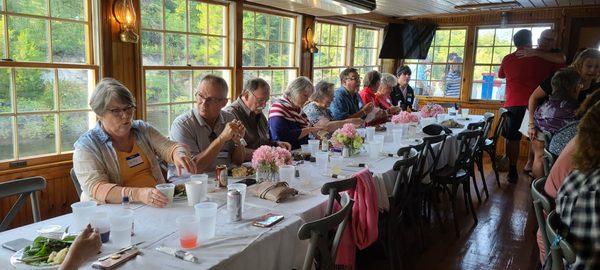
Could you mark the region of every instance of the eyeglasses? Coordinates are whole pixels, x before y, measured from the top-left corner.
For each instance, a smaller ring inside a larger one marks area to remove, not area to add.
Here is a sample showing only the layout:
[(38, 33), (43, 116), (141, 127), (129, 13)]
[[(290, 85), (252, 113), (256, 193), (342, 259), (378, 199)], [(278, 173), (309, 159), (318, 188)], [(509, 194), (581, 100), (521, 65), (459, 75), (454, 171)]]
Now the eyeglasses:
[(132, 113), (135, 108), (135, 106), (127, 106), (129, 107), (114, 109), (107, 109), (113, 116), (120, 117), (124, 115), (128, 115), (132, 114)]
[(346, 79), (348, 80), (361, 81), (361, 77), (360, 76), (358, 77), (350, 77)]
[(203, 95), (199, 93), (196, 93), (196, 96), (200, 98), (200, 100), (201, 100), (207, 103), (212, 104), (219, 102), (220, 102), (226, 99), (227, 98), (211, 97), (206, 97)]
[(263, 104), (268, 102), (270, 98), (271, 97), (263, 98), (257, 98), (255, 94), (254, 95), (253, 91), (248, 91), (257, 101), (259, 104)]

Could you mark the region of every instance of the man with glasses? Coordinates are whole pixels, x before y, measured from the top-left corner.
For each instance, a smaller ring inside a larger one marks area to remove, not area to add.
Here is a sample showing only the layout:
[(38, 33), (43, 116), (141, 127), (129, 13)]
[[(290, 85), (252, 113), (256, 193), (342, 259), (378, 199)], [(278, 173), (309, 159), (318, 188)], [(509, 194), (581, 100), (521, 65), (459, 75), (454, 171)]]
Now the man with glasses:
[(259, 78), (255, 78), (248, 81), (245, 85), (241, 95), (238, 99), (225, 108), (224, 110), (234, 115), (243, 125), (246, 131), (244, 138), (247, 144), (246, 149), (246, 160), (251, 160), (254, 150), (263, 145), (279, 146), (291, 150), (291, 145), (286, 142), (275, 142), (270, 139), (268, 122), (262, 111), (266, 106), (269, 100), (270, 94), (270, 85), (263, 79)]
[[(240, 140), (244, 137), (246, 131), (242, 123), (234, 118), (233, 114), (221, 110), (227, 103), (228, 86), (223, 78), (212, 75), (208, 75), (202, 78), (195, 93), (196, 102), (193, 109), (177, 117), (172, 124), (170, 134), (171, 139), (184, 144), (188, 146), (198, 173), (214, 171), (217, 165), (234, 163), (239, 166), (244, 161), (245, 149)], [(169, 177), (175, 174), (170, 168)]]
[(367, 114), (373, 110), (374, 106), (372, 102), (370, 102), (362, 106), (362, 102), (358, 94), (358, 92), (360, 85), (360, 77), (356, 69), (352, 68), (345, 68), (340, 74), (341, 87), (335, 91), (333, 100), (329, 107), (333, 117), (336, 120), (344, 120), (350, 118), (365, 118)]

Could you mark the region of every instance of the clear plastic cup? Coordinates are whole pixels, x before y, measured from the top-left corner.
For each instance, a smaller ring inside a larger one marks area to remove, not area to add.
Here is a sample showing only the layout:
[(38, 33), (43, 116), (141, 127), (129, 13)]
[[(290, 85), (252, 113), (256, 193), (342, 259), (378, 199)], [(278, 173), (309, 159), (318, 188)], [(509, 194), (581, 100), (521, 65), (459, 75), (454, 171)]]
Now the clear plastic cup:
[(382, 144), (383, 143), (377, 142), (372, 142), (368, 144), (369, 148), (369, 157), (372, 158), (378, 158), (381, 150)]
[(393, 136), (394, 144), (400, 144), (403, 138), (404, 128), (400, 128), (396, 129), (393, 129), (392, 132)]
[(302, 146), (301, 144), (301, 153), (306, 153), (311, 154), (312, 152), (311, 146), (307, 144), (303, 144)]
[(239, 191), (241, 195), (241, 200), (242, 212), (244, 212), (245, 206), (245, 202), (247, 185), (242, 183), (230, 183), (232, 184), (228, 184), (227, 187), (228, 190), (235, 189)]
[(203, 180), (195, 180), (197, 179), (201, 179), (202, 177), (194, 179), (194, 176), (192, 176), (192, 180), (185, 183), (186, 192), (187, 196), (188, 206), (193, 206), (198, 203), (206, 200), (207, 192), (207, 178)]
[(330, 157), (331, 171), (332, 174), (341, 174), (341, 169), (343, 165), (344, 160), (342, 156), (339, 156), (335, 155)]
[(364, 128), (358, 128), (357, 130), (357, 134), (361, 137), (365, 138), (366, 136), (366, 129)]
[(308, 140), (308, 145), (309, 145), (311, 150), (311, 154), (313, 154), (319, 151), (320, 141), (321, 140), (310, 139), (312, 140)]
[(218, 204), (213, 202), (204, 202), (194, 205), (195, 213), (199, 220), (199, 234), (198, 240), (207, 240), (212, 238), (215, 236), (216, 224), (216, 220), (217, 210)]
[(295, 177), (295, 166), (291, 165), (283, 165), (279, 167), (279, 171), (280, 181), (291, 183), (292, 181)]
[(109, 215), (110, 231), (110, 237), (112, 243), (118, 248), (122, 248), (127, 247), (131, 245), (131, 236), (133, 220), (133, 210), (127, 209), (120, 209), (113, 212)]
[(110, 229), (110, 225), (108, 215), (109, 214), (105, 211), (96, 211), (91, 218), (90, 223), (91, 227), (98, 230), (99, 231), (102, 243), (105, 243), (109, 241)]
[(465, 108), (461, 109), (461, 114), (463, 118), (467, 118), (469, 115), (469, 109)]
[(82, 230), (89, 224), (92, 217), (95, 213), (97, 204), (95, 201), (86, 201), (82, 202), (78, 202), (71, 204), (72, 211), (73, 215), (74, 224), (72, 224), (71, 231), (78, 232)]
[(366, 137), (367, 141), (371, 141), (373, 138), (375, 134), (375, 127), (368, 127), (364, 128), (366, 129)]
[(176, 218), (175, 222), (176, 222), (179, 231), (180, 239), (180, 246), (184, 249), (194, 249), (197, 245), (199, 224), (200, 224), (199, 218), (195, 215), (184, 215)]
[(327, 152), (317, 152), (316, 154), (315, 152), (315, 157), (317, 166), (322, 174), (327, 172), (327, 170), (329, 159), (329, 153)]
[(377, 134), (373, 136), (373, 141), (377, 142), (381, 142), (383, 143), (385, 139), (385, 135), (379, 134)]
[(165, 184), (160, 184), (156, 185), (156, 189), (157, 189), (167, 197), (169, 201), (169, 205), (173, 202), (173, 198), (174, 194), (175, 184), (169, 183), (163, 183)]

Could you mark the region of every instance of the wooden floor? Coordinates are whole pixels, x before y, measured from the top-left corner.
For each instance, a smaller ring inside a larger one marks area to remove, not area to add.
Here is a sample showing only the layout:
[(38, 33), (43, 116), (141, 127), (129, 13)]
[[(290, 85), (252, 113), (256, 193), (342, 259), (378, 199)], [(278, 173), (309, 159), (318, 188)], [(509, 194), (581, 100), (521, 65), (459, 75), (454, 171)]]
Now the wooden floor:
[[(479, 205), (473, 190), (474, 205), (479, 222), (475, 228), (471, 216), (466, 214), (460, 193), (461, 201), (457, 204), (458, 208), (459, 224), (461, 231), (459, 239), (455, 237), (451, 215), (449, 209), (442, 210), (447, 216), (445, 223), (445, 232), (441, 232), (437, 222), (425, 227), (424, 231), (426, 236), (424, 248), (420, 250), (412, 243), (407, 243), (406, 255), (402, 256), (406, 264), (405, 269), (421, 269), (425, 270), (444, 269), (538, 269), (538, 251), (535, 239), (536, 221), (531, 199), (530, 190), (531, 178), (521, 172), (518, 183), (513, 185), (506, 181), (506, 173), (500, 173), (501, 187), (497, 186), (494, 174), (488, 161), (485, 166), (486, 180), (490, 194), (490, 198), (486, 200), (482, 193), (482, 203)], [(357, 269), (390, 269), (380, 246), (375, 244), (372, 248), (359, 252), (357, 264)], [(478, 179), (479, 188), (482, 189), (481, 181)], [(523, 167), (523, 162), (519, 162), (519, 168)]]

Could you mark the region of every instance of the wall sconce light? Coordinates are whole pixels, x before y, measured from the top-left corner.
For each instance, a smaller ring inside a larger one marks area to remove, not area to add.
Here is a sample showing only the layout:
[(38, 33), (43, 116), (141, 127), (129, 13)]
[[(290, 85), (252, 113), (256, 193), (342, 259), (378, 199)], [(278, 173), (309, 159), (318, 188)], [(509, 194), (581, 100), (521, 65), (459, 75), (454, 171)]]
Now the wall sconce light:
[(137, 43), (139, 40), (139, 35), (135, 31), (136, 16), (135, 11), (132, 0), (116, 0), (113, 5), (113, 13), (115, 18), (120, 25), (121, 30), (120, 34), (120, 38), (122, 42)]
[(313, 31), (311, 27), (308, 27), (306, 30), (306, 44), (307, 52), (312, 53), (318, 53), (318, 49), (314, 40), (314, 36)]

